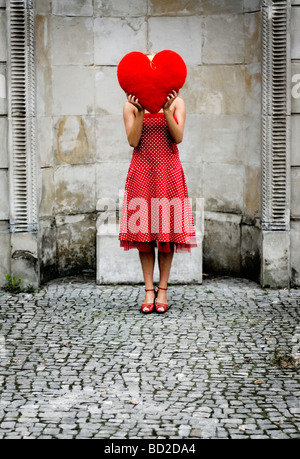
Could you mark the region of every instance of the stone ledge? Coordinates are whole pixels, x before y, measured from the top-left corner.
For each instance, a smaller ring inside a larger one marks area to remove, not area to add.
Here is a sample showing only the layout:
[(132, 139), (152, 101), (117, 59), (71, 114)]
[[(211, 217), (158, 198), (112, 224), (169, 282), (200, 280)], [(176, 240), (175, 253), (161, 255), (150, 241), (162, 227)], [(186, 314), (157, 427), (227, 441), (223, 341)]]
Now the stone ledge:
[[(98, 233), (97, 238), (97, 284), (124, 283), (143, 283), (143, 276), (137, 249), (131, 249), (127, 251), (120, 247), (118, 236), (102, 235)], [(197, 247), (191, 249), (191, 253), (175, 253), (172, 265), (169, 281), (171, 283), (189, 283), (202, 284), (202, 244), (200, 240)], [(157, 259), (154, 274), (154, 280), (157, 284), (159, 277)]]
[(286, 231), (262, 231), (261, 240), (262, 240), (261, 247), (261, 284), (263, 287), (280, 288), (288, 288), (290, 283), (290, 232)]

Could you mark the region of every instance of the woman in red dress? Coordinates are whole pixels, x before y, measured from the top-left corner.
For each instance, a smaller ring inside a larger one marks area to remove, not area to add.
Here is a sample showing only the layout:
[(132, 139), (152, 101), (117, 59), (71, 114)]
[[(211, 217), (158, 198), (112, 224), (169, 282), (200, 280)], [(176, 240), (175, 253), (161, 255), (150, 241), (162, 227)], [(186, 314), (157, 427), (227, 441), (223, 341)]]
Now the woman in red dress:
[[(141, 307), (142, 312), (149, 313), (155, 310), (160, 313), (164, 313), (168, 309), (167, 296), (167, 286), (174, 252), (187, 251), (196, 246), (195, 229), (184, 174), (180, 160), (177, 145), (183, 138), (186, 113), (184, 101), (173, 91), (167, 98), (166, 102), (161, 111), (155, 114), (147, 113), (134, 95), (128, 95), (123, 110), (124, 121), (128, 142), (134, 149), (132, 159), (127, 176), (119, 236), (121, 246), (126, 250), (134, 247), (138, 249), (144, 278), (146, 292), (144, 301)], [(153, 276), (155, 260), (155, 248), (158, 248), (159, 284), (157, 294), (153, 285)]]

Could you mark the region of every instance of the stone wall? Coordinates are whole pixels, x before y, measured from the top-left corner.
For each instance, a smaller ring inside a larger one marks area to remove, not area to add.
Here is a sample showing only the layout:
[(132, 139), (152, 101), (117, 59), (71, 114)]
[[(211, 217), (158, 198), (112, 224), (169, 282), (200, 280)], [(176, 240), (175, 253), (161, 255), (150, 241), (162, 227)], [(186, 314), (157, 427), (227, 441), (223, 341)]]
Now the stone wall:
[(260, 2), (255, 0), (191, 1), (121, 0), (38, 0), (36, 4), (38, 149), (40, 172), (40, 225), (41, 271), (42, 279), (86, 269), (95, 269), (96, 260), (95, 249), (97, 202), (104, 197), (113, 198), (118, 205), (119, 193), (124, 187), (131, 151), (126, 140), (122, 117), (122, 108), (125, 98), (116, 80), (116, 66), (124, 54), (133, 50), (145, 52), (172, 49), (180, 53), (188, 65), (188, 76), (181, 94), (186, 103), (187, 115), (185, 138), (180, 147), (181, 158), (186, 175), (190, 197), (205, 199), (204, 270), (257, 278), (259, 273), (260, 159)]
[(10, 245), (9, 222), (9, 189), (8, 170), (9, 164), (8, 155), (7, 126), (8, 122), (7, 117), (7, 51), (6, 28), (6, 4), (5, 0), (0, 0), (0, 252), (1, 256), (0, 271), (0, 286), (4, 284), (5, 280), (4, 276), (6, 273), (10, 273)]
[(291, 260), (291, 284), (294, 286), (300, 286), (300, 198), (299, 200), (300, 192), (300, 0), (292, 0), (291, 25), (291, 67), (292, 81), (291, 118), (291, 238), (290, 242), (291, 246), (290, 256)]
[[(116, 66), (124, 54), (135, 49), (145, 52), (171, 48), (183, 55), (188, 67), (187, 81), (181, 92), (187, 107), (187, 121), (184, 141), (179, 148), (191, 198), (204, 198), (205, 210), (205, 229), (203, 245), (204, 271), (258, 278), (261, 260), (262, 234), (260, 226), (261, 204), (261, 18), (260, 0), (187, 1), (175, 0), (162, 2), (157, 0), (100, 0), (36, 1), (37, 139), (39, 190), (39, 234), (28, 233), (10, 234), (9, 224), (13, 214), (10, 199), (11, 159), (7, 151), (11, 146), (8, 134), (10, 123), (8, 96), (10, 86), (7, 38), (9, 1), (0, 0), (0, 254), (0, 287), (4, 282), (4, 273), (22, 275), (26, 280), (27, 270), (21, 258), (16, 261), (16, 254), (25, 252), (38, 263), (35, 272), (28, 274), (28, 281), (46, 280), (55, 276), (96, 268), (96, 221), (103, 213), (103, 198), (111, 198), (118, 209), (120, 192), (124, 187), (131, 151), (126, 140), (122, 117), (122, 108), (125, 97), (116, 80)], [(287, 189), (291, 191), (287, 209), (291, 216), (290, 231), (285, 232), (285, 243), (271, 250), (278, 255), (290, 244), (288, 265), (283, 267), (293, 286), (300, 286), (300, 219), (299, 198), (300, 176), (299, 138), (300, 118), (300, 0), (291, 0), (290, 33), (291, 75), (290, 157), (288, 157)], [(187, 257), (179, 270), (189, 277)]]

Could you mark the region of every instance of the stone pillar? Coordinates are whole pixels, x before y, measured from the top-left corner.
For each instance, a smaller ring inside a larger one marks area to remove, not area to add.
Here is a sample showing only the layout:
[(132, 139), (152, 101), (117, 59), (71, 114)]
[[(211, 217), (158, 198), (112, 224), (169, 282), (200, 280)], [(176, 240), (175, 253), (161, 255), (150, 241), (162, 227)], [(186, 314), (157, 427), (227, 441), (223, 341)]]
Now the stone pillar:
[(262, 248), (261, 271), (261, 280), (262, 286), (269, 287), (282, 288), (289, 287), (290, 273), (290, 235), (289, 231), (268, 231), (262, 230)]
[(262, 149), (262, 226), (261, 249), (261, 286), (279, 287), (289, 287), (290, 277), (290, 167), (289, 144), (290, 106), (289, 86), (290, 76), (289, 54), (290, 12), (290, 1), (263, 0), (262, 11)]
[(291, 25), (291, 78), (292, 86), (291, 109), (291, 286), (296, 287), (300, 287), (300, 198), (299, 200), (300, 192), (300, 0), (292, 0)]
[(7, 68), (8, 134), (9, 174), (9, 213), (11, 240), (10, 250), (11, 262), (11, 274), (23, 278), (24, 284), (39, 285), (38, 229), (37, 206), (37, 189), (35, 137), (35, 99), (36, 95), (35, 80), (35, 57), (34, 53), (35, 47), (34, 0), (16, 0), (13, 2), (7, 1), (7, 24), (8, 62)]
[(0, 272), (0, 287), (5, 283), (5, 274), (10, 273), (10, 245), (9, 222), (9, 192), (8, 169), (7, 133), (7, 44), (6, 35), (7, 25), (6, 4), (5, 0), (0, 0), (0, 251), (1, 255)]

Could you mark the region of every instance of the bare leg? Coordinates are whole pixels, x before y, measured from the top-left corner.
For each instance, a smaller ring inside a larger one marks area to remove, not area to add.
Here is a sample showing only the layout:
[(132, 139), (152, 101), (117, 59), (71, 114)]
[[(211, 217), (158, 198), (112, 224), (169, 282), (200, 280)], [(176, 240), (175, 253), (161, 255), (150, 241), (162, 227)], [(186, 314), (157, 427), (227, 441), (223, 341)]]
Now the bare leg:
[[(142, 267), (143, 275), (146, 289), (153, 289), (153, 277), (155, 258), (155, 253), (153, 248), (153, 251), (149, 253), (147, 252), (139, 252), (140, 259)], [(145, 298), (144, 303), (149, 303), (153, 302), (155, 295), (154, 291), (148, 291), (150, 292), (145, 292)]]
[[(173, 251), (169, 253), (159, 252), (158, 253), (158, 262), (159, 266), (160, 276), (159, 286), (163, 288), (167, 288), (167, 285), (171, 268), (173, 257), (174, 252)], [(159, 288), (157, 296), (157, 301), (162, 303), (167, 304), (167, 292), (164, 290), (160, 290)]]

